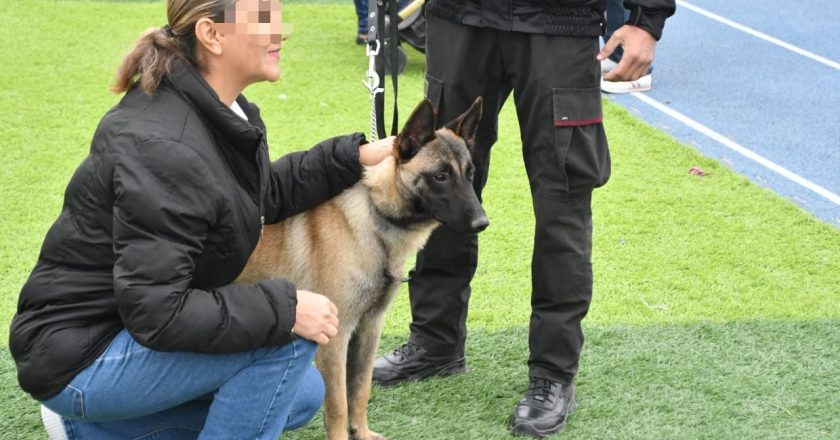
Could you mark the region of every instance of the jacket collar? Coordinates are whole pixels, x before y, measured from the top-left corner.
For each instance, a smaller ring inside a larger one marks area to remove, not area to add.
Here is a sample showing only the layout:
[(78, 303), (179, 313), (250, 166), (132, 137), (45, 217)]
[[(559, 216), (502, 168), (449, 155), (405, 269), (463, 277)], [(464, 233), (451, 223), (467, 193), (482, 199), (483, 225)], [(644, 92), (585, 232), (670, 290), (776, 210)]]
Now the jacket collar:
[(221, 101), (215, 92), (194, 67), (184, 60), (178, 59), (172, 61), (171, 69), (167, 76), (168, 81), (176, 91), (202, 115), (213, 128), (235, 145), (244, 143), (249, 145), (259, 140), (264, 134), (258, 109), (250, 104), (242, 95), (237, 96), (237, 101), (248, 116), (249, 121), (245, 121)]

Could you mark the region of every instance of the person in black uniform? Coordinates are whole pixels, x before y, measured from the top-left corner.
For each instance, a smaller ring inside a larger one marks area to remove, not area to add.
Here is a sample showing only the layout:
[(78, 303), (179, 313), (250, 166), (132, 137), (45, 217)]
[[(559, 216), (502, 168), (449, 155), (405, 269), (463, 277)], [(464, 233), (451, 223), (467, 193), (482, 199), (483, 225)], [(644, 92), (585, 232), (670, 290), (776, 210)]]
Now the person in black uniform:
[[(542, 437), (564, 429), (568, 413), (574, 409), (574, 379), (583, 342), (581, 322), (588, 311), (592, 294), (591, 246), (592, 242), (591, 191), (607, 182), (610, 174), (610, 158), (602, 120), (599, 61), (621, 44), (625, 55), (613, 74), (618, 80), (633, 80), (644, 74), (651, 62), (666, 19), (675, 12), (674, 0), (625, 0), (631, 14), (627, 24), (617, 31), (599, 54), (599, 38), (603, 30), (603, 0), (539, 0), (527, 1), (431, 0), (427, 5), (427, 48), (426, 97), (433, 102), (439, 121), (449, 121), (478, 96), (483, 96), (485, 112), (477, 133), (473, 155), (476, 171), (474, 183), (478, 195), (486, 183), (491, 149), (497, 138), (497, 116), (509, 94), (513, 90), (536, 220), (532, 266), (532, 311), (530, 323), (529, 388), (509, 419), (512, 433)], [(477, 265), (477, 235), (461, 235), (443, 226), (436, 231), (417, 258), (415, 273), (409, 284), (413, 322), (408, 342), (375, 362), (374, 381), (386, 385), (467, 371), (464, 351), (470, 283)]]
[(308, 424), (322, 404), (325, 384), (312, 364), (317, 344), (326, 344), (338, 331), (337, 307), (321, 294), (299, 290), (285, 279), (272, 279), (253, 284), (233, 284), (260, 239), (262, 224), (277, 222), (324, 202), (360, 180), (363, 165), (372, 165), (392, 154), (393, 137), (367, 145), (361, 133), (329, 139), (310, 149), (269, 162), (265, 128), (258, 109), (240, 94), (249, 84), (277, 80), (283, 28), (279, 0), (168, 0), (166, 27), (144, 32), (119, 68), (114, 91), (126, 94), (103, 118), (93, 137), (90, 152), (68, 183), (61, 213), (48, 232), (35, 267), (21, 291), (10, 333), (10, 352), (15, 359), (20, 387), (41, 402), (46, 427), (52, 438), (96, 439), (155, 438), (277, 439), (282, 431)]

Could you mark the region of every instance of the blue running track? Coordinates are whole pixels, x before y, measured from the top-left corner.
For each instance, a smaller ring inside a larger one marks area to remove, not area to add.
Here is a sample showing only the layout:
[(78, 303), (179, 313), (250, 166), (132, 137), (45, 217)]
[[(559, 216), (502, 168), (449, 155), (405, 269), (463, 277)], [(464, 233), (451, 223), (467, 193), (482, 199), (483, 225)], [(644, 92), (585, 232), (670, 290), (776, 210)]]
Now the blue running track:
[(626, 95), (605, 95), (655, 126), (710, 157), (717, 159), (758, 184), (782, 195), (826, 222), (840, 227), (840, 44), (833, 38), (840, 20), (840, 0), (783, 0), (677, 0), (677, 14), (667, 22), (662, 41), (658, 44), (651, 92)]

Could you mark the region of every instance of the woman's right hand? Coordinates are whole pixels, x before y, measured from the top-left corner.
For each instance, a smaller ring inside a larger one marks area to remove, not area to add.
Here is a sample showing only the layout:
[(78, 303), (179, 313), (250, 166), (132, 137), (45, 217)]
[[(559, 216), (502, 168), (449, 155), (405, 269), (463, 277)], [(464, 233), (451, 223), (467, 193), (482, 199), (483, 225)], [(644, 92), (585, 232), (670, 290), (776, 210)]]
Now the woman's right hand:
[(334, 303), (324, 296), (313, 292), (302, 290), (297, 290), (296, 322), (291, 331), (296, 335), (315, 342), (321, 345), (327, 344), (331, 338), (336, 336), (339, 323), (338, 316), (338, 310)]

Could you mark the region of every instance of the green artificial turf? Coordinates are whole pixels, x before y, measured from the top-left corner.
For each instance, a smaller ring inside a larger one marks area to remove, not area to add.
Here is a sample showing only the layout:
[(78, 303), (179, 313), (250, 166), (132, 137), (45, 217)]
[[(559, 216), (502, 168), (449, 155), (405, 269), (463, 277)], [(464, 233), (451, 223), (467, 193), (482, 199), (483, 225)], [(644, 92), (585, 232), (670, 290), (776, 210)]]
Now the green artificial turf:
[[(613, 179), (593, 196), (595, 299), (585, 323), (587, 337), (578, 378), (578, 409), (562, 439), (839, 438), (838, 401), (840, 385), (840, 231), (637, 120), (622, 109), (606, 101), (605, 116), (613, 158)], [(14, 367), (5, 345), (18, 293), (36, 259), (44, 234), (60, 210), (64, 187), (85, 153), (99, 118), (120, 98), (107, 92), (119, 60), (142, 29), (165, 24), (163, 2), (0, 1), (0, 131), (5, 159), (0, 175), (0, 439), (44, 439), (35, 402), (17, 388)], [(507, 439), (505, 421), (526, 386), (527, 336), (533, 218), (513, 105), (502, 110), (489, 183), (483, 197), (492, 226), (481, 236), (480, 264), (474, 281), (469, 316), (468, 360), (472, 371), (463, 376), (374, 391), (370, 412), (371, 427), (393, 439)], [(330, 136), (368, 129), (368, 94), (361, 84), (367, 64), (362, 48), (354, 45), (355, 13), (349, 2), (285, 2), (284, 19), (295, 24), (295, 32), (282, 51), (283, 77), (277, 83), (252, 86), (245, 94), (260, 106), (268, 127), (272, 156), (304, 148)], [(409, 66), (400, 79), (400, 110), (403, 121), (423, 95), (423, 56), (408, 47)], [(410, 317), (406, 293), (402, 291), (387, 318), (382, 350), (389, 350), (406, 339)], [(285, 437), (298, 440), (324, 438), (320, 421)], [(709, 174), (703, 178), (687, 173), (690, 167), (700, 166)]]

